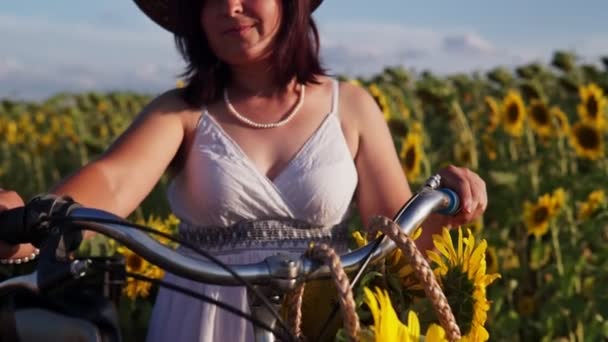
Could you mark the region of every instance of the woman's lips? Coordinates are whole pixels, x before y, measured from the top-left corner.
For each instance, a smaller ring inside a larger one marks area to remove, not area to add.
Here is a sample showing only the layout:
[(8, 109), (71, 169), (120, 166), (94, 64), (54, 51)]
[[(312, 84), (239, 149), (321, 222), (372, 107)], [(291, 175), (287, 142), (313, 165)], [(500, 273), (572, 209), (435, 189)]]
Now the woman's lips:
[(228, 29), (223, 32), (224, 34), (231, 35), (243, 35), (248, 32), (248, 31), (254, 27), (254, 25), (238, 25), (240, 26), (235, 26)]

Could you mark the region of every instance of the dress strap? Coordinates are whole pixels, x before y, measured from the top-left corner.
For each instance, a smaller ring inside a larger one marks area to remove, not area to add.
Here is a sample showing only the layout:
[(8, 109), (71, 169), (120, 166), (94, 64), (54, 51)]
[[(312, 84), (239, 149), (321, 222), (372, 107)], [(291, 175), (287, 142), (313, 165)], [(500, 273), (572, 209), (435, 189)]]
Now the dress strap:
[(339, 93), (339, 80), (337, 79), (333, 79), (333, 85), (332, 104), (331, 113), (332, 113), (337, 116), (338, 116)]

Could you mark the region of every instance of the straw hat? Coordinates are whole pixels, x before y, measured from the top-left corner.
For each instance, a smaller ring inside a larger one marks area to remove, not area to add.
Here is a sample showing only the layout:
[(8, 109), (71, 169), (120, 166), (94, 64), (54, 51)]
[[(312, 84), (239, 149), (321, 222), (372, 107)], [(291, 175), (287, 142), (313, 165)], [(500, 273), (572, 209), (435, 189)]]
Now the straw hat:
[[(170, 16), (170, 7), (171, 0), (134, 0), (140, 9), (151, 19), (156, 23), (167, 30), (171, 32), (175, 32), (175, 25), (174, 21)], [(320, 5), (323, 0), (311, 0), (312, 12)]]

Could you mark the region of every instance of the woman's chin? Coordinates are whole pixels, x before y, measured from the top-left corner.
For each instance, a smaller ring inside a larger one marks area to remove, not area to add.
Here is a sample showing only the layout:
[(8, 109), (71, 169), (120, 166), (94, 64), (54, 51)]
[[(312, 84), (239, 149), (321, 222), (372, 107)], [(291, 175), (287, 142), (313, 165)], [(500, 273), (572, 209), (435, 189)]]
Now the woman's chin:
[(264, 58), (264, 54), (253, 52), (249, 50), (244, 49), (242, 50), (233, 52), (221, 59), (225, 62), (230, 65), (237, 66), (243, 66), (252, 64), (256, 64), (263, 61), (268, 58)]

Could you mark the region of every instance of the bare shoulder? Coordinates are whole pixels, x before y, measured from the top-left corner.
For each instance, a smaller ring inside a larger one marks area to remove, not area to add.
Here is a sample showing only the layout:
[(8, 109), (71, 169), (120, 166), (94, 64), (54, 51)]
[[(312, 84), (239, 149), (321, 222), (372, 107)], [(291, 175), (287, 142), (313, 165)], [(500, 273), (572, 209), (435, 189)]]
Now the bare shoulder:
[(156, 97), (146, 105), (142, 112), (143, 115), (167, 115), (181, 118), (197, 110), (187, 103), (182, 95), (183, 89), (175, 89), (167, 90)]
[[(130, 125), (125, 132), (123, 132), (104, 154), (105, 159), (111, 159), (125, 156), (136, 151), (141, 151), (159, 140), (164, 142), (157, 147), (161, 150), (167, 149), (169, 153), (174, 153), (177, 148), (181, 143), (184, 136), (187, 131), (190, 116), (192, 118), (193, 108), (182, 98), (180, 89), (171, 89), (157, 96), (148, 103), (140, 112)], [(163, 139), (158, 139), (161, 135)]]
[(376, 102), (370, 93), (362, 86), (348, 82), (340, 82), (340, 88), (341, 112), (350, 121), (360, 130), (364, 127), (367, 129), (386, 125), (380, 109)]

